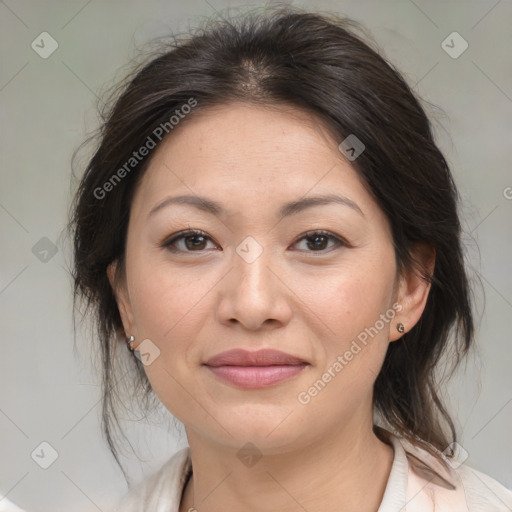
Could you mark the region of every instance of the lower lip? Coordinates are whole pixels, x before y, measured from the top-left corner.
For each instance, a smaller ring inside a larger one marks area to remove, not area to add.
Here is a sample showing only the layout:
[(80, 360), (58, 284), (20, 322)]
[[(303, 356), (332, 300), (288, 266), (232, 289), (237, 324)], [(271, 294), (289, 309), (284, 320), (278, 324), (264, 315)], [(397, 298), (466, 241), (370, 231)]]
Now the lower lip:
[(251, 366), (219, 366), (217, 367), (207, 366), (217, 377), (233, 385), (244, 388), (261, 388), (270, 386), (290, 378), (298, 374), (305, 368), (306, 364), (297, 365)]

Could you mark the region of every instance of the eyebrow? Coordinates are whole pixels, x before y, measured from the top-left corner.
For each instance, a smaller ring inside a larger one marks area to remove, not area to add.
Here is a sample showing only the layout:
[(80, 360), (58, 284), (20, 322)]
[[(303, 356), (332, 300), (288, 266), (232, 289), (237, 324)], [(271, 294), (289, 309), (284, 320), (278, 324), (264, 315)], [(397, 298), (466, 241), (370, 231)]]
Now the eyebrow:
[[(279, 209), (278, 216), (279, 220), (291, 215), (297, 214), (311, 207), (332, 204), (339, 204), (349, 207), (364, 217), (364, 214), (358, 205), (347, 197), (330, 193), (329, 195), (324, 195), (304, 198), (299, 200), (286, 203)], [(207, 213), (217, 216), (228, 214), (220, 203), (205, 197), (190, 195), (181, 195), (179, 196), (167, 197), (152, 208), (148, 215), (150, 217), (167, 206), (175, 204), (183, 204), (192, 206)]]

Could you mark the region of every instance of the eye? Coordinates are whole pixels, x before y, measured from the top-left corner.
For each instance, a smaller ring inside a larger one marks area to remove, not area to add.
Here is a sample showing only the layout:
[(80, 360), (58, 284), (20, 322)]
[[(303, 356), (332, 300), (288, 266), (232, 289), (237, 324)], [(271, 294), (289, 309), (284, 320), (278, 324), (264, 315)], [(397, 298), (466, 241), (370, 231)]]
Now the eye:
[[(332, 248), (333, 246), (348, 245), (338, 237), (327, 231), (323, 230), (307, 232), (306, 235), (297, 240), (294, 245), (298, 244), (299, 242), (306, 241), (305, 247), (299, 250), (305, 250), (308, 252), (322, 252), (329, 248)], [(335, 243), (329, 247), (328, 246), (329, 241), (333, 241)]]
[[(212, 241), (211, 237), (201, 230), (186, 230), (176, 234), (170, 239), (162, 244), (162, 246), (173, 252), (204, 252), (207, 248), (208, 241)], [(296, 245), (304, 241), (306, 242), (305, 247), (298, 249), (308, 252), (324, 252), (334, 246), (350, 245), (343, 240), (329, 232), (324, 230), (309, 231), (292, 245)], [(329, 247), (329, 241), (333, 242)], [(213, 244), (214, 248), (218, 247)]]
[(206, 233), (200, 230), (187, 230), (179, 233), (163, 244), (163, 246), (174, 252), (202, 252), (206, 249), (207, 241), (211, 239)]

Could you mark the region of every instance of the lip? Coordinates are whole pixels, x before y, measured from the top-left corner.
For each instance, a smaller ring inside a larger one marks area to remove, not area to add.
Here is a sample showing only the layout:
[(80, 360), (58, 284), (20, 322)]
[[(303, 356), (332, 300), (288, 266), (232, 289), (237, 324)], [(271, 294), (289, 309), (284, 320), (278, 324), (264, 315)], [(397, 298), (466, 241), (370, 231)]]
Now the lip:
[(295, 365), (308, 363), (304, 359), (273, 349), (261, 349), (257, 351), (250, 351), (242, 349), (235, 349), (218, 354), (207, 360), (206, 365), (211, 367), (228, 366), (262, 366), (285, 365)]
[(301, 358), (272, 349), (264, 349), (256, 351), (249, 351), (241, 349), (235, 349), (215, 355), (204, 364), (212, 373), (222, 380), (238, 387), (247, 388), (259, 388), (271, 386), (297, 375), (309, 364)]

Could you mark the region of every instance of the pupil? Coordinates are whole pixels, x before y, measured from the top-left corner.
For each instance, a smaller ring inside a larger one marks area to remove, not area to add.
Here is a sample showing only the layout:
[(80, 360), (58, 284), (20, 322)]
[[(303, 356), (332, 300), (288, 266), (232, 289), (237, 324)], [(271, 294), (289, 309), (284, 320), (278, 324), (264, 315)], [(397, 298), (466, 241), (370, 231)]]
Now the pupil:
[(319, 249), (325, 248), (325, 245), (326, 237), (322, 235), (318, 235), (318, 236), (313, 237), (313, 248), (321, 248)]
[(187, 241), (190, 242), (190, 240), (194, 240), (195, 241), (191, 243), (193, 244), (187, 244), (189, 248), (191, 247), (200, 248), (201, 244), (204, 244), (204, 237), (199, 235), (195, 235), (197, 236), (192, 236), (187, 238)]
[[(200, 235), (196, 236), (191, 236), (187, 238), (187, 245), (189, 248), (193, 247), (197, 248), (201, 248), (204, 243), (204, 237)], [(314, 248), (319, 249), (325, 248), (326, 237), (324, 235), (320, 235), (309, 239), (313, 241), (309, 243), (310, 248)], [(190, 243), (191, 239), (194, 241)]]

